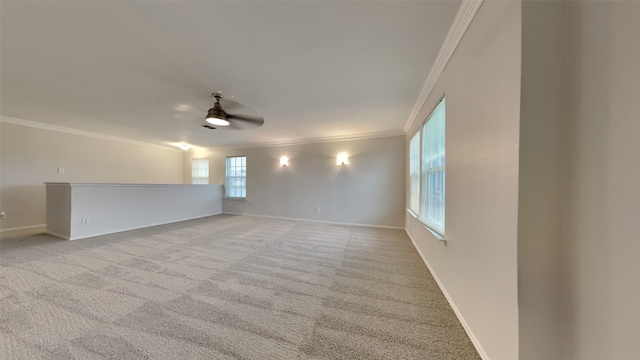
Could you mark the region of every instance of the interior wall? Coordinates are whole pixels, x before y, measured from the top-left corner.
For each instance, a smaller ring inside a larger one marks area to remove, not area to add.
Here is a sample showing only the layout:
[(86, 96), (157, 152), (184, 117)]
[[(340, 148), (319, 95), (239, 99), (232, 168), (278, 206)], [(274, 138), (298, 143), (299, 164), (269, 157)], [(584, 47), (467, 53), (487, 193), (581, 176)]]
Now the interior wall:
[[(404, 136), (387, 137), (283, 146), (219, 150), (202, 150), (185, 154), (184, 176), (186, 181), (191, 180), (190, 167), (192, 158), (210, 158), (210, 183), (225, 183), (225, 160), (226, 156), (247, 155), (247, 200), (224, 199), (223, 212), (283, 217), (333, 222), (396, 227), (402, 227), (404, 222), (404, 210), (405, 172)], [(341, 152), (349, 153), (349, 164), (336, 165), (336, 156)], [(282, 156), (289, 157), (289, 166), (283, 167), (279, 163)]]
[(518, 291), (520, 360), (561, 360), (561, 309), (560, 296), (561, 286), (559, 274), (561, 270), (561, 213), (563, 158), (563, 125), (566, 121), (566, 36), (567, 4), (562, 1), (522, 1), (522, 44), (519, 177), (518, 212)]
[[(0, 210), (6, 212), (6, 218), (2, 220), (2, 228), (7, 229), (40, 225), (46, 224), (46, 199), (44, 182), (115, 183), (156, 183), (178, 184), (183, 182), (182, 173), (183, 154), (178, 151), (165, 150), (160, 148), (36, 128), (0, 122)], [(57, 173), (57, 168), (64, 168), (64, 174)]]
[(518, 359), (517, 246), (519, 141), (521, 55), (521, 3), (513, 1), (484, 1), (437, 82), (416, 122), (410, 128), (406, 138), (406, 151), (410, 139), (443, 94), (446, 94), (446, 198), (447, 196), (445, 247), (411, 215), (406, 216), (406, 229), (416, 246), (438, 280), (482, 356), (486, 359), (499, 360)]
[(564, 233), (563, 309), (565, 330), (563, 359), (640, 359), (640, 347), (638, 343), (640, 316), (640, 183), (640, 119), (640, 72), (638, 68), (640, 61), (640, 1), (581, 1), (568, 3), (569, 15), (569, 105), (570, 117), (566, 147), (567, 153), (566, 164), (565, 203), (566, 225)]

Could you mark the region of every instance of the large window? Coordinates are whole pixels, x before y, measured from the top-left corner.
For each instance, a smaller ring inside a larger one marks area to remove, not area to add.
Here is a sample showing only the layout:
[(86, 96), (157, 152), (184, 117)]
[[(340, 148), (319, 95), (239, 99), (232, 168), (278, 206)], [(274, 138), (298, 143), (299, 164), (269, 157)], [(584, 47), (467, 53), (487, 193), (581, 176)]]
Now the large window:
[(432, 230), (444, 236), (445, 232), (445, 100), (444, 97), (436, 107), (421, 128), (422, 136), (421, 190), (420, 195), (419, 219)]
[(419, 212), (420, 180), (420, 130), (411, 138), (409, 146), (409, 174), (410, 182), (409, 184), (410, 198), (409, 208), (416, 216)]
[(229, 198), (246, 198), (246, 156), (233, 156), (226, 158), (226, 196)]
[(206, 158), (202, 158), (198, 159), (192, 159), (192, 184), (209, 184), (209, 160)]

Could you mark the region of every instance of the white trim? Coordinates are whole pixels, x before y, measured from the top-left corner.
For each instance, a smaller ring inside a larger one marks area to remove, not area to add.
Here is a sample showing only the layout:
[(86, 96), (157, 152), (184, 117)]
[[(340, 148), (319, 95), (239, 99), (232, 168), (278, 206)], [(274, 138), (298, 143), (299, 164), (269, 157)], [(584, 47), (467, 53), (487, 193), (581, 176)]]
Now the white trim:
[(436, 239), (440, 241), (443, 246), (446, 246), (447, 242), (447, 240), (440, 234), (434, 230), (433, 230), (428, 226), (421, 222), (420, 222), (424, 228), (432, 234)]
[(467, 323), (451, 297), (446, 290), (444, 286), (420, 249), (417, 245), (416, 242), (409, 231), (405, 228), (405, 232), (406, 232), (423, 261), (428, 268), (431, 274), (435, 280), (457, 317), (473, 344), (480, 356), (484, 360), (490, 360), (479, 341), (474, 334), (470, 327)]
[[(420, 221), (419, 217), (412, 210), (407, 208), (406, 211), (420, 224), (427, 230), (437, 239), (441, 242), (443, 246), (446, 246), (447, 242), (447, 241), (443, 236), (436, 232)], [(406, 227), (405, 230), (406, 232)]]
[(366, 227), (379, 228), (400, 230), (404, 230), (404, 227), (398, 226), (379, 225), (371, 224), (350, 223), (342, 222), (334, 222), (330, 221), (316, 220), (300, 218), (296, 218), (275, 216), (254, 214), (227, 212), (222, 211), (222, 214), (227, 215), (236, 215), (249, 216), (269, 218), (286, 220), (301, 221), (307, 222), (328, 224), (337, 225), (353, 226)]
[(174, 147), (166, 146), (145, 142), (130, 139), (107, 135), (81, 130), (55, 125), (43, 123), (5, 116), (0, 116), (0, 122), (5, 123), (22, 126), (46, 130), (59, 132), (82, 136), (90, 137), (131, 144), (176, 152), (185, 152), (182, 150)]
[(407, 208), (406, 207), (406, 211), (415, 219), (418, 219), (418, 217), (411, 209)]
[(46, 233), (53, 236), (64, 239), (65, 240), (71, 240), (71, 238), (69, 236), (61, 234), (51, 231), (47, 230)]
[(20, 231), (36, 229), (40, 229), (44, 230), (46, 228), (46, 224), (40, 224), (36, 225), (33, 225), (23, 226), (8, 228), (0, 228), (0, 233), (2, 233), (14, 231)]
[[(223, 146), (214, 146), (205, 148), (211, 150), (223, 150), (240, 149), (253, 148), (274, 147), (298, 145), (334, 142), (371, 139), (378, 138), (400, 136), (404, 136), (405, 132), (402, 130), (395, 130), (391, 131), (347, 135), (325, 137), (289, 140), (278, 141), (262, 143), (248, 144), (242, 144)], [(194, 149), (190, 152), (197, 152), (197, 149)]]
[(214, 186), (218, 186), (222, 184), (154, 184), (132, 183), (80, 183), (58, 182), (44, 182), (45, 186), (60, 187), (183, 187)]
[(273, 147), (297, 145), (358, 140), (362, 140), (387, 137), (400, 136), (405, 136), (404, 130), (394, 130), (390, 131), (358, 134), (344, 135), (302, 139), (288, 140), (260, 143), (254, 143), (215, 146), (207, 147), (193, 147), (189, 150), (185, 151), (172, 146), (166, 146), (113, 136), (54, 125), (5, 116), (0, 116), (0, 122), (16, 125), (47, 130), (114, 141), (149, 147), (176, 152), (200, 152), (204, 149), (209, 150), (222, 150), (252, 148)]
[(46, 232), (49, 234), (60, 237), (67, 240), (73, 241), (82, 239), (86, 239), (96, 237), (113, 234), (121, 233), (136, 230), (143, 229), (186, 221), (199, 219), (221, 215), (223, 213), (214, 213), (216, 214), (211, 214), (199, 216), (183, 218), (167, 222), (163, 222), (155, 223), (147, 225), (139, 226), (134, 226), (116, 230), (117, 231), (108, 231), (89, 234), (77, 236), (72, 234), (71, 236), (63, 235), (48, 231)]
[(403, 128), (404, 133), (407, 134), (412, 125), (414, 124), (420, 112), (424, 106), (436, 83), (465, 33), (468, 27), (472, 21), (483, 0), (463, 0), (446, 37), (443, 43), (413, 108)]

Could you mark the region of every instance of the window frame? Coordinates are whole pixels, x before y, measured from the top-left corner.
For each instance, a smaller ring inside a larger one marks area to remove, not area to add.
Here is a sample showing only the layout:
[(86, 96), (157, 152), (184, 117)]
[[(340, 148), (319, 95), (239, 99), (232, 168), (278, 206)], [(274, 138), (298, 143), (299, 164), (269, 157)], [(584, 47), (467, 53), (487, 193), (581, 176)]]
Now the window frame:
[[(446, 230), (446, 102), (444, 94), (437, 103), (427, 118), (422, 124), (420, 128), (421, 137), (420, 153), (421, 157), (420, 166), (420, 195), (418, 219), (423, 225), (436, 235), (444, 238)], [(433, 139), (434, 135), (438, 140), (433, 147), (427, 148), (427, 139)], [(436, 124), (436, 122), (441, 120), (442, 124)], [(433, 118), (434, 123), (428, 125)]]
[[(225, 197), (229, 199), (247, 199), (247, 185), (246, 181), (247, 161), (247, 155), (234, 155), (225, 157)], [(230, 160), (235, 161), (232, 159), (241, 159), (240, 165), (234, 164), (230, 164)], [(237, 172), (239, 168), (240, 175), (230, 175), (233, 169)], [(239, 181), (244, 186), (230, 185), (232, 183), (237, 184)], [(240, 190), (240, 194), (245, 196), (238, 196), (236, 190)], [(231, 196), (232, 192), (235, 196)]]
[(412, 137), (409, 143), (409, 205), (408, 209), (411, 211), (413, 216), (415, 217), (419, 214), (420, 202), (420, 189), (421, 181), (420, 183), (421, 169), (421, 127)]

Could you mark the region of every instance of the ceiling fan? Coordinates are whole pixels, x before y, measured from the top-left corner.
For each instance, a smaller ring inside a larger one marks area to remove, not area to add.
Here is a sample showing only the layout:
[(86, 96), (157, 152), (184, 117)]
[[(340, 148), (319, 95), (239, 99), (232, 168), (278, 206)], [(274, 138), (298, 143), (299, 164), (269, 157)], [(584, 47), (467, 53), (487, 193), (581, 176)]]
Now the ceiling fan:
[(248, 108), (230, 100), (224, 100), (225, 106), (229, 112), (223, 110), (221, 100), (224, 99), (223, 95), (219, 93), (214, 93), (210, 95), (215, 99), (215, 103), (213, 107), (209, 109), (205, 121), (208, 123), (201, 126), (210, 129), (223, 129), (242, 130), (255, 128), (264, 125), (264, 120), (262, 117), (253, 115), (247, 115), (255, 112)]

